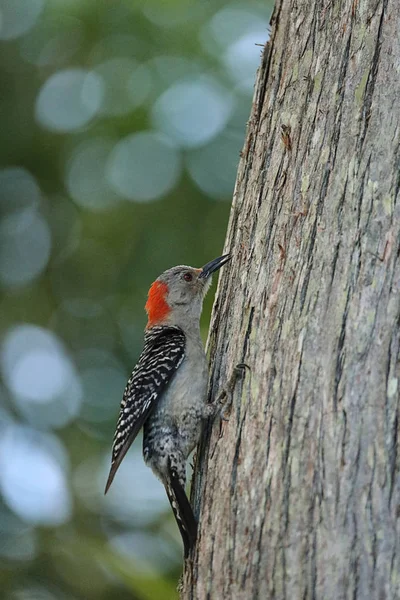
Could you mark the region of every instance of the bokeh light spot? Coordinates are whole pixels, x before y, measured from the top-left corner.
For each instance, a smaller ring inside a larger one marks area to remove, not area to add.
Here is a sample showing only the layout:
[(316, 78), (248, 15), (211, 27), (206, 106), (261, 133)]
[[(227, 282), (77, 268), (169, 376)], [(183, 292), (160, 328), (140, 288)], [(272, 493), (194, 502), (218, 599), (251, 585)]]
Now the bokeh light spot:
[[(16, 364), (10, 375), (11, 384), (17, 395), (24, 396), (31, 401), (40, 402), (47, 402), (52, 398), (60, 393), (65, 385), (66, 371), (64, 364), (57, 355), (53, 355), (49, 350), (39, 350), (28, 353), (22, 357)], [(43, 377), (43, 372), (47, 372), (51, 373), (51, 377)]]
[(127, 381), (127, 375), (124, 370), (109, 366), (95, 367), (87, 368), (81, 375), (84, 394), (84, 404), (82, 412), (82, 417), (87, 420), (95, 423), (112, 419), (115, 414), (115, 405), (110, 400), (110, 398), (121, 398)]
[(115, 58), (107, 61), (95, 68), (94, 72), (103, 79), (105, 92), (101, 108), (103, 114), (114, 116), (119, 116), (127, 113), (131, 111), (142, 104), (146, 98), (151, 88), (151, 80), (149, 70), (142, 66), (138, 66), (135, 60), (124, 58)]
[(34, 559), (36, 554), (38, 545), (36, 532), (33, 527), (22, 522), (8, 510), (6, 515), (0, 515), (0, 522), (1, 540), (0, 549), (0, 556), (11, 560), (30, 561)]
[(51, 246), (51, 236), (49, 228), (43, 217), (34, 210), (29, 208), (7, 216), (0, 222), (0, 281), (3, 286), (10, 287), (25, 285), (40, 275), (48, 263)]
[(237, 84), (238, 88), (243, 91), (252, 92), (254, 85), (256, 71), (260, 63), (261, 57), (260, 53), (261, 49), (259, 44), (266, 42), (267, 32), (261, 28), (257, 31), (251, 32), (240, 38), (228, 47), (223, 58), (225, 64), (232, 78)]
[(69, 192), (71, 196), (77, 204), (85, 208), (95, 211), (100, 211), (116, 205), (120, 199), (110, 187), (105, 175), (105, 169), (109, 154), (113, 147), (113, 143), (109, 140), (99, 138), (95, 138), (79, 145), (75, 148), (71, 157), (67, 165), (66, 184)]
[[(69, 519), (71, 512), (71, 501), (63, 469), (52, 453), (50, 444), (46, 443), (46, 437), (26, 428), (10, 426), (6, 430), (0, 441), (0, 487), (6, 504), (21, 518), (33, 524), (58, 525)], [(52, 444), (59, 444), (56, 439), (52, 439)]]
[(44, 0), (0, 0), (0, 40), (8, 40), (19, 37), (33, 27), (44, 7)]
[(147, 571), (150, 575), (156, 566), (157, 570), (167, 573), (174, 566), (176, 559), (174, 550), (176, 550), (170, 540), (163, 539), (150, 533), (134, 532), (128, 530), (110, 537), (110, 546), (114, 549), (116, 553), (124, 558), (134, 562), (139, 566), (142, 573)]
[(32, 207), (36, 208), (39, 204), (41, 193), (38, 185), (35, 179), (29, 171), (21, 167), (9, 167), (0, 170), (0, 207), (3, 213), (14, 212), (25, 208)]
[(81, 69), (68, 69), (54, 74), (44, 84), (39, 93), (36, 104), (36, 118), (42, 126), (50, 130), (61, 132), (73, 131), (86, 125), (98, 112), (102, 102), (104, 92), (102, 79), (94, 73)]
[(217, 199), (224, 198), (230, 198), (233, 192), (234, 182), (239, 160), (239, 154), (243, 141), (243, 135), (236, 132), (228, 132), (226, 129), (223, 133), (206, 146), (190, 151), (186, 158), (187, 167), (191, 176), (194, 181), (203, 192), (212, 197)]
[[(138, 523), (142, 526), (152, 521), (168, 508), (168, 502), (162, 485), (154, 476), (151, 470), (144, 464), (140, 446), (140, 441), (127, 454), (119, 469), (112, 486), (104, 501), (106, 507), (116, 520), (121, 522)], [(105, 482), (110, 468), (110, 456), (106, 455), (103, 468), (99, 470), (98, 479), (98, 490), (103, 492)], [(132, 486), (132, 480), (141, 481), (141, 486)]]
[(181, 159), (177, 150), (164, 136), (151, 132), (142, 132), (127, 137), (117, 144), (110, 157), (107, 167), (107, 176), (110, 184), (117, 193), (128, 199), (140, 202), (145, 202), (161, 197), (170, 191), (176, 183), (181, 171)]
[(194, 147), (202, 145), (209, 141), (219, 133), (225, 126), (232, 112), (233, 106), (233, 99), (227, 91), (210, 77), (203, 76), (178, 82), (170, 87), (155, 103), (152, 114), (154, 125), (159, 129), (176, 140), (176, 142), (185, 147)]
[(1, 367), (6, 385), (13, 395), (20, 411), (32, 422), (38, 421), (42, 427), (63, 425), (76, 416), (80, 408), (81, 396), (81, 387), (73, 365), (56, 336), (51, 332), (36, 326), (26, 324), (15, 327), (6, 335), (1, 354)]
[(263, 9), (259, 11), (254, 11), (249, 7), (239, 6), (225, 6), (214, 15), (203, 33), (203, 37), (207, 31), (210, 34), (221, 49), (225, 48), (247, 34), (257, 32), (263, 32), (263, 39), (257, 41), (264, 42), (267, 36), (268, 28), (268, 21), (265, 17)]

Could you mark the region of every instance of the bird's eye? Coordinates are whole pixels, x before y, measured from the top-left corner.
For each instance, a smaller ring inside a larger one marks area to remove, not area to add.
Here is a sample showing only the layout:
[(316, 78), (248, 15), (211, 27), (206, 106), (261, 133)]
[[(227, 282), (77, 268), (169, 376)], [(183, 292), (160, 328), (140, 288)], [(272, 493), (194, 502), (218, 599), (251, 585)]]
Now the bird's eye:
[(188, 282), (192, 281), (193, 277), (191, 273), (190, 272), (186, 272), (183, 276), (184, 280)]

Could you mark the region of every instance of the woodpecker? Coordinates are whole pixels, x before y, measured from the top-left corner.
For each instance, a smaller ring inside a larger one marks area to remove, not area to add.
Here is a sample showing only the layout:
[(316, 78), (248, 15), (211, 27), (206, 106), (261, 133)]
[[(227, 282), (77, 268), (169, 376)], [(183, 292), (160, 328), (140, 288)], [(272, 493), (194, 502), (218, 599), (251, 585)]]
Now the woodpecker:
[(185, 492), (187, 458), (198, 443), (204, 421), (215, 413), (215, 406), (207, 402), (208, 364), (200, 333), (200, 318), (204, 298), (211, 284), (212, 274), (230, 260), (230, 255), (226, 254), (211, 261), (201, 268), (186, 266), (176, 266), (162, 273), (151, 286), (145, 307), (148, 317), (144, 340), (144, 348), (126, 386), (123, 396), (113, 443), (111, 467), (105, 490), (107, 492), (123, 459), (143, 425), (143, 454), (145, 462), (163, 483), (183, 540), (185, 558), (196, 543), (197, 525), (191, 506)]

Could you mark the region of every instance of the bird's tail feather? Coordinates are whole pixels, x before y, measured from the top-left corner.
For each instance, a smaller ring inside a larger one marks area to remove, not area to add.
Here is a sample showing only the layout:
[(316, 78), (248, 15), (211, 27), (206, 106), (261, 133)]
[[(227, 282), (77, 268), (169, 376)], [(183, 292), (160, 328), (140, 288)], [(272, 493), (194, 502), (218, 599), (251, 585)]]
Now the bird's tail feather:
[(180, 483), (176, 469), (171, 466), (170, 460), (168, 463), (168, 478), (165, 484), (166, 492), (174, 514), (175, 519), (179, 528), (182, 538), (184, 546), (184, 553), (186, 559), (191, 550), (195, 546), (197, 535), (197, 523), (192, 510), (191, 506), (184, 489)]

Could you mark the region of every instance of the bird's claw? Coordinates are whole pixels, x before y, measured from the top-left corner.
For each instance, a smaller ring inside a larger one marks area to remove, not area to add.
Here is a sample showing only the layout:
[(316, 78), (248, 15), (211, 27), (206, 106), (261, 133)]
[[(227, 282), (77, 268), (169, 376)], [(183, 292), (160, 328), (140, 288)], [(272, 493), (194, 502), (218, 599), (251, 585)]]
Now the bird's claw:
[(220, 413), (221, 419), (226, 422), (229, 421), (229, 416), (231, 409), (232, 405), (233, 391), (238, 377), (244, 378), (246, 369), (250, 370), (250, 368), (247, 364), (243, 363), (238, 363), (234, 368), (231, 376), (225, 388), (222, 390), (217, 399), (218, 404), (221, 404), (222, 406)]

